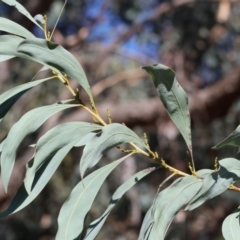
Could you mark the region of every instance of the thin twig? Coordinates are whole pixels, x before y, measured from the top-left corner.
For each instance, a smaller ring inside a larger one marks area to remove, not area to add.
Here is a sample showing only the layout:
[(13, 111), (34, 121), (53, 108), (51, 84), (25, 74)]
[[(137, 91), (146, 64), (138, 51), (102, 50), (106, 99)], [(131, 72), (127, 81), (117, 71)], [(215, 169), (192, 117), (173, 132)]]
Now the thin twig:
[(49, 41), (50, 41), (52, 37), (58, 23), (64, 9), (67, 2), (67, 0), (65, 0), (64, 4), (58, 17), (54, 27), (50, 36)]

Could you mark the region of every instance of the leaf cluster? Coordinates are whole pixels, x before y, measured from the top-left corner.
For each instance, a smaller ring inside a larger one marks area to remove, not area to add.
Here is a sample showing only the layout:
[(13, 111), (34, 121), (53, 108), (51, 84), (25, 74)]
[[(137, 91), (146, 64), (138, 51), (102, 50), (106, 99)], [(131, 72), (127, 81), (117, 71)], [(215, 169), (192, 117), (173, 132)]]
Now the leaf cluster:
[[(57, 81), (68, 89), (72, 95), (72, 99), (62, 99), (53, 104), (36, 108), (26, 113), (13, 125), (5, 139), (0, 143), (1, 163), (1, 175), (4, 188), (7, 192), (17, 154), (18, 148), (26, 136), (36, 131), (52, 116), (57, 113), (72, 108), (82, 108), (92, 115), (93, 123), (83, 122), (68, 122), (55, 126), (46, 133), (33, 145), (34, 153), (26, 167), (26, 175), (24, 181), (7, 209), (0, 213), (0, 217), (4, 217), (10, 214), (18, 212), (32, 202), (46, 185), (71, 148), (84, 146), (79, 170), (82, 180), (75, 186), (70, 195), (61, 208), (58, 219), (58, 230), (56, 240), (70, 240), (81, 238), (86, 239), (95, 239), (109, 214), (122, 196), (142, 178), (153, 172), (156, 168), (145, 169), (135, 174), (118, 188), (113, 195), (107, 208), (101, 217), (90, 223), (84, 236), (83, 232), (85, 219), (97, 194), (103, 183), (111, 172), (131, 155), (141, 154), (151, 159), (162, 168), (169, 170), (172, 174), (161, 184), (151, 207), (145, 217), (138, 240), (147, 240), (164, 239), (168, 229), (175, 215), (180, 211), (190, 211), (227, 190), (240, 191), (234, 184), (240, 177), (240, 163), (238, 159), (232, 158), (227, 158), (216, 162), (215, 169), (203, 169), (196, 172), (195, 168), (192, 147), (190, 114), (188, 108), (188, 99), (186, 93), (177, 81), (174, 71), (167, 67), (160, 64), (142, 67), (151, 77), (161, 100), (170, 117), (184, 138), (191, 157), (190, 169), (191, 175), (182, 172), (170, 166), (160, 157), (158, 153), (151, 150), (146, 136), (141, 138), (124, 124), (112, 123), (110, 111), (108, 115), (109, 123), (105, 122), (99, 114), (93, 98), (87, 78), (80, 64), (72, 54), (59, 45), (51, 41), (51, 34), (47, 30), (47, 17), (38, 16), (34, 19), (21, 4), (13, 0), (2, 0), (7, 4), (15, 7), (44, 31), (46, 39), (39, 39), (27, 30), (16, 23), (4, 18), (0, 18), (0, 30), (10, 34), (0, 35), (0, 61), (5, 61), (15, 57), (23, 58), (40, 63), (44, 66), (40, 71), (51, 69), (52, 75), (45, 79), (35, 80), (15, 87), (0, 95), (0, 119), (2, 120), (11, 108), (21, 96), (34, 87), (48, 81)], [(239, 234), (239, 208), (226, 218), (223, 224), (223, 234), (226, 240), (236, 239)], [(85, 176), (87, 171), (98, 163), (106, 152), (113, 148), (123, 153), (123, 157), (100, 168)], [(215, 148), (231, 145), (239, 147), (240, 139), (239, 126), (235, 132), (219, 144)], [(89, 103), (83, 103), (79, 95), (79, 90), (71, 87), (69, 78), (73, 79), (85, 90), (89, 97)], [(175, 176), (179, 176), (170, 186), (162, 190), (162, 185)], [(124, 148), (119, 146), (124, 143)]]

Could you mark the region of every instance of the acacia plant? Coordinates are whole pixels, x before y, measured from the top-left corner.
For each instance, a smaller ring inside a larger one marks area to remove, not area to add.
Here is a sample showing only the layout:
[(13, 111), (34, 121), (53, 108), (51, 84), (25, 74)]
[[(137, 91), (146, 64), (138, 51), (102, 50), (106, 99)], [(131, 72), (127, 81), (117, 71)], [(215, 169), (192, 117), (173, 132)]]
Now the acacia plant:
[[(92, 115), (93, 123), (85, 122), (68, 122), (55, 126), (42, 136), (33, 147), (35, 151), (33, 157), (28, 163), (25, 179), (8, 208), (0, 214), (3, 217), (19, 211), (32, 202), (44, 188), (68, 152), (74, 147), (84, 146), (79, 169), (82, 180), (75, 186), (70, 195), (61, 208), (58, 219), (58, 230), (56, 240), (72, 240), (82, 238), (86, 240), (95, 239), (106, 219), (117, 202), (123, 195), (127, 191), (140, 180), (147, 175), (153, 172), (156, 168), (151, 168), (140, 171), (134, 175), (118, 188), (112, 197), (108, 207), (101, 217), (97, 219), (89, 225), (86, 234), (82, 236), (84, 221), (101, 186), (109, 174), (122, 162), (126, 160), (130, 155), (141, 154), (151, 159), (161, 167), (169, 170), (172, 174), (164, 182), (175, 176), (179, 177), (169, 186), (162, 191), (161, 184), (151, 207), (145, 216), (138, 240), (160, 240), (164, 239), (168, 228), (175, 215), (180, 211), (189, 211), (193, 210), (208, 200), (214, 198), (227, 190), (240, 191), (240, 189), (233, 185), (240, 177), (240, 163), (238, 159), (232, 158), (227, 158), (216, 162), (214, 170), (208, 169), (195, 170), (192, 148), (190, 121), (187, 95), (177, 81), (174, 71), (167, 67), (160, 64), (143, 67), (150, 75), (162, 102), (172, 120), (179, 130), (185, 141), (191, 158), (190, 175), (170, 166), (160, 157), (158, 153), (151, 150), (146, 137), (142, 139), (126, 126), (124, 124), (112, 123), (109, 115), (109, 123), (105, 122), (99, 114), (93, 98), (87, 78), (81, 66), (74, 56), (61, 46), (51, 41), (52, 34), (47, 31), (47, 18), (40, 15), (33, 18), (24, 7), (14, 0), (2, 0), (7, 4), (14, 6), (23, 14), (43, 30), (46, 39), (36, 38), (32, 33), (18, 24), (5, 18), (0, 17), (0, 30), (11, 34), (0, 35), (0, 61), (4, 61), (14, 57), (18, 57), (34, 61), (43, 65), (42, 70), (50, 69), (53, 74), (49, 78), (31, 81), (11, 89), (0, 95), (0, 119), (2, 119), (22, 95), (34, 87), (47, 81), (59, 80), (60, 84), (66, 87), (73, 96), (71, 100), (56, 99), (57, 103), (36, 108), (26, 113), (13, 125), (5, 139), (1, 143), (0, 147), (1, 157), (1, 175), (4, 188), (7, 193), (9, 183), (16, 157), (17, 149), (25, 137), (34, 132), (49, 118), (59, 112), (70, 108), (83, 109)], [(237, 239), (240, 233), (239, 218), (240, 209), (238, 207), (235, 212), (229, 215), (223, 222), (222, 231), (225, 239), (230, 240)], [(96, 165), (107, 151), (112, 148), (122, 151), (124, 156), (100, 168), (85, 176), (86, 171)], [(232, 134), (214, 148), (218, 148), (228, 145), (240, 146), (240, 126)], [(79, 95), (79, 91), (72, 88), (68, 78), (75, 80), (88, 93), (89, 103), (83, 103)], [(119, 147), (121, 143), (126, 143), (126, 148)]]

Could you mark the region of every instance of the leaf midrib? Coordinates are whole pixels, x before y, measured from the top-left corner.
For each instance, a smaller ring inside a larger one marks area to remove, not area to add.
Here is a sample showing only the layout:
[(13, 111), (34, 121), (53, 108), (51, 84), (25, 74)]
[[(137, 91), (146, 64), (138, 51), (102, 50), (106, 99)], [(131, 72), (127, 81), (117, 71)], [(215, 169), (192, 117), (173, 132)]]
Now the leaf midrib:
[[(171, 91), (175, 97), (179, 106), (182, 116), (184, 120), (185, 128), (186, 126), (188, 130), (187, 122), (186, 124), (186, 119), (182, 110), (182, 108), (177, 96), (176, 95), (174, 91), (173, 92), (172, 88), (168, 82), (165, 78), (166, 77), (162, 77), (164, 76), (159, 72), (160, 77), (161, 77), (164, 79), (166, 86), (167, 84), (169, 88), (170, 86)], [(174, 84), (175, 79), (175, 75), (174, 77), (173, 84)]]
[[(101, 175), (110, 168), (112, 167), (112, 165), (110, 166), (109, 167), (104, 169), (104, 171), (100, 172), (96, 177), (91, 180), (93, 181), (90, 181), (88, 185), (84, 188), (83, 192), (82, 192), (74, 205), (69, 218), (67, 224), (65, 236), (65, 240), (67, 239), (67, 237), (70, 221), (71, 219), (75, 209), (77, 207), (78, 203), (85, 192), (91, 184), (97, 177)], [(124, 159), (120, 159), (120, 160), (115, 161), (115, 163), (122, 161)], [(132, 154), (132, 153), (128, 155), (123, 158), (126, 158)]]

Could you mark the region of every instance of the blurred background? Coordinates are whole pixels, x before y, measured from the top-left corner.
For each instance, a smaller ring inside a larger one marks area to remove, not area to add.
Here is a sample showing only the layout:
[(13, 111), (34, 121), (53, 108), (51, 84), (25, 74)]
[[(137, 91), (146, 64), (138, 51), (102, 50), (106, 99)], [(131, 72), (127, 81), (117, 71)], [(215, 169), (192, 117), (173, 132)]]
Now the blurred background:
[[(174, 69), (178, 80), (188, 94), (192, 123), (193, 150), (196, 168), (214, 168), (214, 158), (234, 157), (235, 149), (231, 147), (216, 151), (210, 148), (226, 137), (238, 126), (240, 118), (240, 2), (236, 0), (137, 0), (130, 1), (123, 0), (69, 0), (62, 15), (53, 36), (53, 41), (62, 45), (74, 55), (82, 65), (90, 82), (100, 114), (107, 120), (107, 109), (110, 109), (113, 121), (125, 124), (141, 136), (146, 132), (152, 149), (165, 159), (167, 163), (185, 172), (189, 172), (188, 166), (189, 158), (185, 144), (178, 131), (169, 119), (160, 101), (149, 77), (140, 67), (160, 62)], [(60, 208), (72, 189), (80, 180), (78, 166), (82, 149), (74, 148), (67, 156), (59, 169), (39, 197), (25, 209), (7, 218), (0, 220), (0, 240), (53, 240), (57, 229), (57, 218)], [(143, 216), (151, 205), (159, 184), (170, 174), (167, 170), (161, 169), (148, 176), (140, 182), (123, 197), (114, 209), (97, 238), (99, 240), (137, 240)], [(240, 204), (239, 194), (228, 191), (220, 196), (209, 201), (197, 209), (189, 213), (181, 212), (175, 218), (168, 232), (166, 240), (223, 240), (221, 230), (222, 220)], [(5, 209), (24, 178), (25, 166), (32, 153), (28, 147), (53, 126), (62, 122), (79, 120), (92, 121), (90, 116), (85, 111), (70, 111), (54, 116), (35, 133), (26, 138), (19, 149), (18, 157), (7, 196), (0, 186), (0, 202), (1, 210)], [(1, 124), (0, 140), (4, 138), (11, 126), (26, 112), (32, 108), (70, 98), (69, 94), (60, 83), (46, 82), (40, 87), (32, 89), (17, 102)], [(115, 170), (104, 184), (96, 199), (86, 222), (88, 223), (100, 216), (107, 206), (111, 196), (117, 187), (136, 172), (147, 167), (157, 166), (154, 162), (141, 156), (134, 156)], [(1, 93), (17, 85), (30, 81), (42, 66), (20, 58), (12, 60), (0, 63), (0, 77)], [(21, 2), (33, 16), (37, 14), (47, 14), (49, 30), (53, 29), (64, 1), (50, 0), (21, 0)], [(43, 37), (42, 32), (12, 7), (0, 2), (0, 16), (5, 17), (17, 22), (27, 28), (39, 37)], [(119, 152), (111, 149), (97, 167), (119, 158)], [(37, 79), (52, 75), (46, 71), (38, 75)], [(87, 101), (84, 91), (80, 90), (82, 97)], [(71, 86), (78, 87), (73, 80)]]

